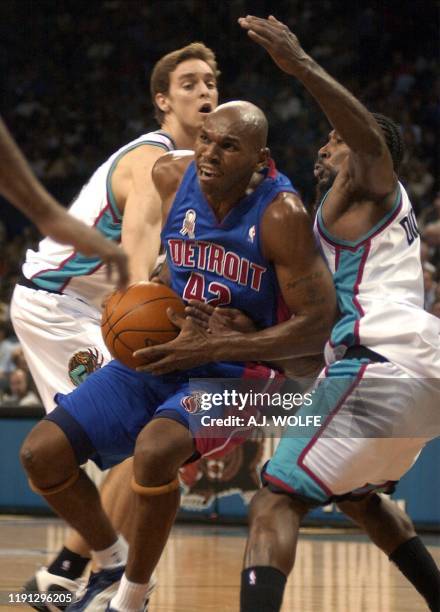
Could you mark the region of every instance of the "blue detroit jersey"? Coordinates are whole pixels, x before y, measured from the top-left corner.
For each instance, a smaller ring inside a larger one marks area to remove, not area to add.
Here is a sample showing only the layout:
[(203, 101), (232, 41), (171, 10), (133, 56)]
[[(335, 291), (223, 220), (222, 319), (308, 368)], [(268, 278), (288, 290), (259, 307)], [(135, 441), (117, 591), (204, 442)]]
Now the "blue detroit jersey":
[(273, 265), (262, 255), (260, 245), (260, 223), (266, 208), (280, 192), (296, 192), (288, 178), (276, 170), (272, 161), (264, 179), (252, 193), (239, 201), (223, 220), (219, 222), (201, 190), (197, 176), (195, 163), (192, 162), (185, 173), (162, 232), (162, 240), (166, 250), (171, 279), (171, 286), (184, 300), (197, 299), (215, 306), (227, 306), (237, 308), (244, 312), (261, 328), (269, 327), (289, 317), (280, 292)]

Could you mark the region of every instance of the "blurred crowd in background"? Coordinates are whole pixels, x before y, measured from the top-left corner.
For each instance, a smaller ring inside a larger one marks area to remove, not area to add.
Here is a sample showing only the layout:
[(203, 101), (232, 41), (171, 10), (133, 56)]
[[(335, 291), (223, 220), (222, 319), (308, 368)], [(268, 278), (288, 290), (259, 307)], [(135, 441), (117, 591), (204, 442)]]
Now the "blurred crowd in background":
[[(376, 0), (365, 2), (334, 0), (235, 0), (220, 3), (211, 0), (104, 0), (95, 3), (72, 0), (4, 0), (0, 7), (0, 35), (6, 52), (0, 55), (0, 70), (3, 94), (1, 112), (37, 176), (62, 203), (68, 204), (97, 166), (122, 145), (144, 132), (156, 129), (149, 93), (149, 77), (152, 67), (163, 54), (199, 39), (215, 50), (222, 73), (219, 84), (221, 102), (238, 98), (253, 101), (267, 113), (270, 127), (269, 144), (278, 168), (289, 176), (311, 210), (314, 202), (313, 164), (318, 149), (325, 141), (330, 128), (323, 114), (301, 85), (280, 72), (265, 53), (249, 40), (237, 24), (237, 17), (250, 13), (265, 16), (273, 12), (297, 34), (304, 48), (372, 110), (388, 115), (400, 125), (406, 150), (400, 176), (415, 207), (422, 240), (426, 309), (440, 318), (440, 221), (439, 142), (440, 126), (439, 9), (436, 1)], [(28, 403), (37, 400), (20, 348), (13, 335), (8, 318), (8, 304), (26, 249), (35, 245), (40, 236), (19, 213), (1, 201), (3, 214), (0, 224), (0, 398), (5, 402)]]

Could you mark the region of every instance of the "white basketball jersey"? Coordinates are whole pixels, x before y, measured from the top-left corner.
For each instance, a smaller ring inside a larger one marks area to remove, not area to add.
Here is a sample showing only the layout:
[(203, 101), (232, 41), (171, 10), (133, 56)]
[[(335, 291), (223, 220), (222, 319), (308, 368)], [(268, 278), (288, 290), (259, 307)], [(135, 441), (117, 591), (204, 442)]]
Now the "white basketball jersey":
[[(47, 237), (39, 243), (38, 251), (28, 250), (22, 270), (25, 277), (29, 279), (38, 287), (44, 290), (59, 292), (79, 298), (100, 308), (103, 297), (115, 288), (108, 280), (102, 261), (97, 257), (86, 257), (67, 245), (62, 245)], [(116, 242), (120, 242), (122, 216), (111, 189), (111, 178), (118, 162), (128, 151), (143, 145), (159, 146), (167, 151), (176, 149), (172, 140), (165, 132), (158, 130), (143, 135), (119, 149), (105, 162), (98, 168), (76, 198), (69, 209), (69, 213), (91, 226), (95, 227), (106, 237)]]
[(332, 273), (337, 295), (340, 317), (333, 329), (326, 350), (326, 361), (330, 363), (342, 357), (348, 346), (363, 345), (377, 352), (415, 376), (440, 378), (440, 320), (423, 310), (424, 289), (420, 253), (420, 241), (414, 212), (405, 189), (400, 183), (395, 203), (391, 211), (363, 237), (354, 242), (338, 239), (329, 234), (324, 225), (322, 215), (322, 202), (318, 211), (315, 223), (315, 230), (324, 256)]

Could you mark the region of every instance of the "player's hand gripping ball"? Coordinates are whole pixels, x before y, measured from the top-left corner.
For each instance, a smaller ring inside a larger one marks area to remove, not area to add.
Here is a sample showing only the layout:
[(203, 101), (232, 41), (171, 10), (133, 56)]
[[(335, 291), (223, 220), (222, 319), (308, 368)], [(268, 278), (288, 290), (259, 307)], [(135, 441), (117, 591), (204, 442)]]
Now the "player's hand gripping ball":
[(169, 342), (178, 335), (179, 329), (170, 322), (167, 315), (167, 308), (171, 307), (175, 312), (183, 316), (185, 305), (179, 296), (167, 286), (161, 284), (146, 282), (141, 282), (129, 286), (127, 290), (114, 292), (105, 303), (101, 324), (102, 334), (106, 345), (113, 357), (119, 360), (127, 366), (133, 368), (142, 364), (142, 360), (133, 358), (132, 352), (147, 346)]

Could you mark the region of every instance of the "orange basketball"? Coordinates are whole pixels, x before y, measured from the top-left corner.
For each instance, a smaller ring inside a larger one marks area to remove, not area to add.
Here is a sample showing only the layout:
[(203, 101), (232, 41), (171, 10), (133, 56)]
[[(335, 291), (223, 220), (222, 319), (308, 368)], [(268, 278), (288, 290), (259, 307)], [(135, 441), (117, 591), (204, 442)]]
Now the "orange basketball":
[(101, 323), (102, 334), (106, 345), (112, 355), (126, 365), (133, 368), (141, 365), (142, 361), (133, 357), (132, 353), (139, 349), (144, 348), (150, 344), (161, 344), (172, 340), (178, 335), (179, 331), (169, 320), (166, 311), (169, 306), (178, 314), (183, 314), (185, 306), (180, 297), (168, 287), (160, 284), (147, 282), (142, 282), (131, 285), (125, 292), (117, 291), (110, 296), (105, 305)]

